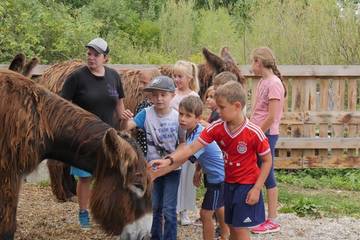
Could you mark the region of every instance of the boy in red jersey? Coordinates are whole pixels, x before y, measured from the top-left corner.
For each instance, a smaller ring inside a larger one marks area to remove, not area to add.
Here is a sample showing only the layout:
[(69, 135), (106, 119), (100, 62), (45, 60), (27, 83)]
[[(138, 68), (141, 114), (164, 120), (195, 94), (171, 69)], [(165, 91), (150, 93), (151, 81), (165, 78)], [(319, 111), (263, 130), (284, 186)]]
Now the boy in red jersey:
[[(265, 219), (265, 212), (264, 205), (261, 193), (261, 189), (269, 173), (271, 166), (271, 154), (268, 141), (266, 137), (259, 127), (251, 123), (244, 115), (242, 111), (246, 101), (246, 95), (242, 86), (236, 82), (229, 82), (217, 89), (215, 93), (215, 97), (221, 119), (214, 122), (202, 131), (198, 139), (191, 144), (182, 147), (170, 155), (166, 156), (167, 161), (161, 160), (154, 160), (149, 163), (155, 170), (150, 171), (154, 179), (176, 168), (184, 162), (192, 155), (211, 142), (215, 140), (223, 152), (225, 164), (225, 186), (224, 190), (225, 202), (225, 222), (230, 226), (230, 235), (232, 240), (246, 240), (250, 239), (249, 228), (253, 227), (262, 223)], [(257, 154), (262, 156), (263, 162), (260, 170), (257, 164)]]

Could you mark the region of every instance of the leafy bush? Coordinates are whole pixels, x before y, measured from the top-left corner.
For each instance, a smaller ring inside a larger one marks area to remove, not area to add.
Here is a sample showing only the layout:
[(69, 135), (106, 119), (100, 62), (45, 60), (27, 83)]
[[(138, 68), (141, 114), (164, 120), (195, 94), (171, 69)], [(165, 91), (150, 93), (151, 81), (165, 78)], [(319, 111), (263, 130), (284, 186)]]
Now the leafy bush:
[(309, 216), (316, 217), (321, 217), (320, 210), (319, 212), (319, 207), (310, 200), (310, 199), (302, 197), (292, 206), (291, 207), (291, 208), (296, 214), (297, 215), (301, 217)]

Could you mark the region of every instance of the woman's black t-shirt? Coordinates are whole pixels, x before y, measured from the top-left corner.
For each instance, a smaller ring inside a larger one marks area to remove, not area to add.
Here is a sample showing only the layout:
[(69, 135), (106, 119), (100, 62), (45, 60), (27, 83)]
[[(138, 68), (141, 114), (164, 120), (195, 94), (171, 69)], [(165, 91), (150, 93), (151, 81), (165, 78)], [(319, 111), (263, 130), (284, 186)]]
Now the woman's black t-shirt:
[(64, 98), (70, 101), (84, 109), (96, 115), (103, 121), (111, 126), (114, 126), (113, 117), (118, 99), (124, 98), (124, 94), (120, 76), (115, 70), (105, 67), (105, 75), (101, 77), (96, 76), (91, 73), (87, 66), (84, 66), (71, 74), (65, 82), (60, 95)]

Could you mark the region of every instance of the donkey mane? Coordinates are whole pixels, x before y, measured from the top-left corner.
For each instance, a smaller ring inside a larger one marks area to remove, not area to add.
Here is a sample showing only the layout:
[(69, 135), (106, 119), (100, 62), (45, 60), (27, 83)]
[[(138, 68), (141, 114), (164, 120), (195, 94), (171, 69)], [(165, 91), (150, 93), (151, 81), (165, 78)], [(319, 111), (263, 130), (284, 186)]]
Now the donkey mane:
[[(0, 139), (1, 156), (6, 156), (12, 159), (6, 163), (17, 164), (18, 169), (22, 169), (26, 173), (32, 171), (42, 159), (44, 156), (38, 155), (45, 152), (46, 142), (54, 140), (54, 138), (73, 131), (77, 134), (74, 142), (80, 143), (79, 154), (95, 147), (90, 144), (93, 140), (102, 138), (105, 131), (111, 127), (102, 122), (94, 115), (74, 105), (49, 91), (43, 87), (36, 84), (22, 75), (3, 69), (0, 73), (0, 95), (3, 101), (0, 102), (0, 122), (3, 130), (2, 134), (4, 137)], [(81, 148), (87, 143), (86, 149)], [(15, 125), (12, 119), (17, 119)], [(9, 148), (11, 152), (4, 152)], [(1, 162), (2, 168), (5, 163)], [(42, 152), (37, 150), (42, 148)], [(7, 142), (6, 139), (12, 139)]]

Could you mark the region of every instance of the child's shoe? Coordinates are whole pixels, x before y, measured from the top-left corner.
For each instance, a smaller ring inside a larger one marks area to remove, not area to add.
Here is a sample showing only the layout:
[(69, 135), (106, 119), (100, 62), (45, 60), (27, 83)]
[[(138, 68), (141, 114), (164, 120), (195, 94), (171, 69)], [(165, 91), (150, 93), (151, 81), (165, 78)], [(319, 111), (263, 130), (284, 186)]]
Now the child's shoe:
[(272, 233), (280, 231), (280, 224), (276, 223), (273, 221), (269, 219), (268, 218), (265, 222), (253, 228), (251, 228), (251, 232), (257, 234), (261, 234)]
[(181, 212), (180, 213), (180, 223), (183, 227), (184, 226), (192, 224), (192, 222), (189, 217), (188, 214), (189, 213), (185, 210)]
[(89, 230), (91, 227), (89, 216), (89, 212), (86, 210), (80, 210), (79, 213), (79, 218), (80, 228), (84, 230)]

